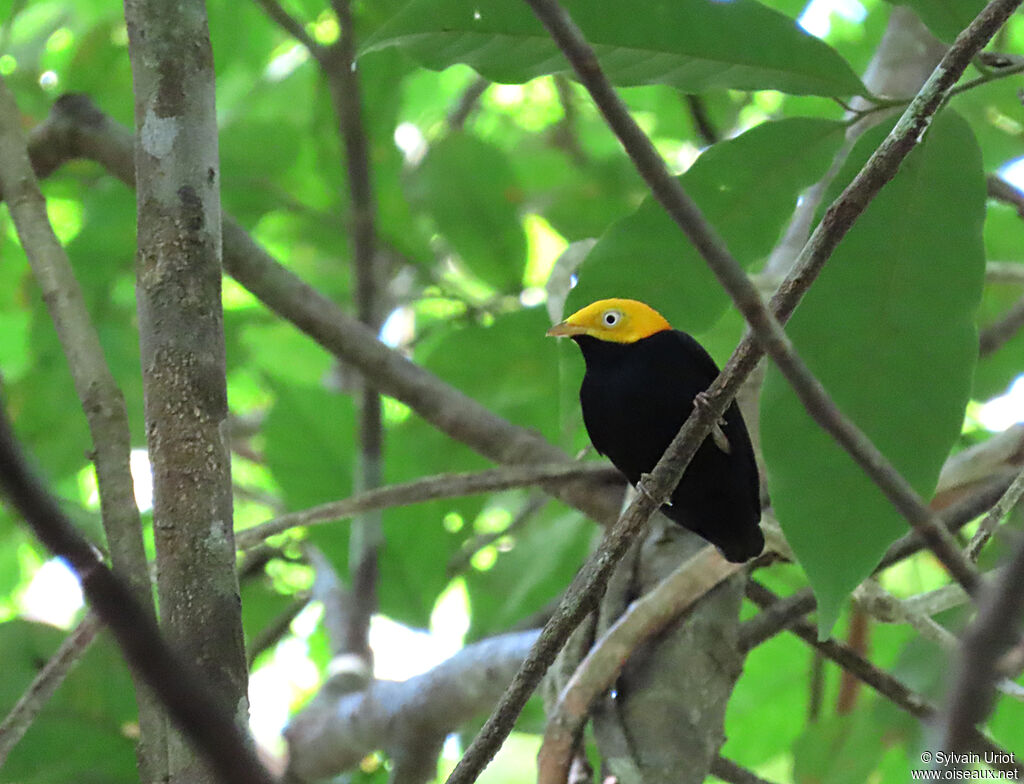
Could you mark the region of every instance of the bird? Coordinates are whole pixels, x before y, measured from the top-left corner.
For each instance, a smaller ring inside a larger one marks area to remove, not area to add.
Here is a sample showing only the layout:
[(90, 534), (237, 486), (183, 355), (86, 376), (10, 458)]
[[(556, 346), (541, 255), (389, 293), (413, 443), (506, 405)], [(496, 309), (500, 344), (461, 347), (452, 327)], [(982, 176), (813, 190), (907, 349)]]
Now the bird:
[[(645, 473), (651, 472), (695, 405), (695, 398), (705, 391), (719, 373), (717, 364), (693, 336), (673, 328), (657, 310), (637, 300), (614, 298), (595, 301), (549, 329), (546, 336), (572, 338), (580, 348), (586, 365), (580, 393), (583, 421), (592, 444), (636, 487)], [(733, 402), (694, 456), (667, 503), (660, 509), (667, 517), (715, 545), (728, 561), (742, 563), (760, 554), (765, 546), (759, 523), (761, 513), (759, 475), (750, 437), (738, 406)]]

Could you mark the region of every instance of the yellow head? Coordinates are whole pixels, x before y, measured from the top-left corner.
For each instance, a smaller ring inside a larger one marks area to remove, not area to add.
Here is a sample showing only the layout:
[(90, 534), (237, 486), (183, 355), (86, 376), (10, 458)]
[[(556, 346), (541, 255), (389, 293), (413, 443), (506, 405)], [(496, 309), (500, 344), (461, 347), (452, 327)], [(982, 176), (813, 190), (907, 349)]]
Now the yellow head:
[(620, 343), (631, 343), (671, 328), (668, 322), (654, 309), (637, 300), (614, 298), (599, 300), (581, 309), (547, 331), (547, 336), (570, 337), (585, 335), (606, 341)]

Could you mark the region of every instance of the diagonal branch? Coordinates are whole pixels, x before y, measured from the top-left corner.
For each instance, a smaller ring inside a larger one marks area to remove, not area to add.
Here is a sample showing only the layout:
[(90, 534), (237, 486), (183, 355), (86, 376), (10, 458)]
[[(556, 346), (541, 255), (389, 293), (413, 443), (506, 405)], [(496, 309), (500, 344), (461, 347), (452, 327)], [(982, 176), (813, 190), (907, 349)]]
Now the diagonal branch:
[(352, 517), (360, 513), (434, 500), (538, 485), (551, 486), (584, 478), (621, 484), (623, 479), (615, 469), (600, 463), (559, 462), (561, 463), (504, 467), (476, 472), (443, 474), (366, 491), (346, 499), (325, 504), (302, 511), (286, 514), (237, 533), (236, 542), (238, 549), (247, 550), (259, 545), (267, 538), (298, 526), (307, 526)]
[[(126, 580), (135, 596), (155, 619), (150, 578), (130, 466), (131, 439), (124, 397), (110, 370), (96, 330), (84, 304), (82, 292), (67, 255), (54, 234), (47, 215), (46, 206), (33, 172), (16, 105), (5, 82), (0, 79), (0, 190), (4, 194), (21, 243), (38, 282), (66, 358), (89, 428), (92, 441), (91, 457), (94, 462), (100, 496), (102, 521), (113, 568)], [(137, 690), (141, 739), (138, 754), (141, 775), (146, 780), (159, 780), (166, 771), (166, 723), (157, 701), (143, 687)]]
[(25, 692), (0, 724), (0, 767), (2, 767), (9, 753), (22, 738), (42, 708), (62, 683), (71, 670), (81, 659), (89, 649), (101, 627), (98, 617), (90, 611), (76, 626), (62, 642), (54, 654), (39, 671)]
[(254, 0), (263, 10), (268, 17), (286, 32), (293, 37), (308, 50), (311, 56), (321, 63), (325, 62), (326, 54), (324, 47), (317, 43), (307, 32), (303, 24), (288, 13), (277, 0)]
[(996, 321), (982, 329), (979, 336), (979, 355), (983, 358), (995, 353), (1024, 329), (1024, 298), (1021, 298), (1013, 305)]
[(80, 534), (28, 465), (5, 414), (0, 411), (0, 489), (51, 553), (64, 559), (77, 575), (90, 606), (113, 634), (128, 664), (155, 692), (176, 724), (203, 755), (225, 784), (272, 784), (271, 778), (259, 761), (227, 708), (196, 669), (165, 643), (152, 616), (119, 578), (104, 565), (94, 549)]
[(974, 536), (969, 543), (966, 549), (968, 557), (976, 561), (981, 550), (991, 537), (999, 523), (1024, 496), (1024, 469), (1022, 469), (999, 500), (988, 512), (980, 524)]
[[(879, 668), (844, 644), (833, 639), (819, 641), (814, 625), (798, 617), (787, 628), (832, 661), (902, 709), (921, 720), (930, 720), (939, 715), (936, 707), (897, 678)], [(1019, 776), (1024, 770), (1024, 766), (971, 726), (964, 740), (964, 747), (980, 753), (989, 752), (996, 753), (996, 760), (1010, 760), (1007, 762), (993, 762), (993, 767), (1012, 772)], [(773, 592), (753, 580), (747, 583), (747, 596), (764, 610), (781, 601)]]
[(974, 739), (978, 733), (976, 726), (987, 718), (994, 705), (996, 683), (1002, 676), (997, 666), (1000, 657), (1018, 642), (1022, 618), (1024, 614), (1024, 540), (1019, 540), (1013, 557), (987, 591), (975, 619), (964, 634), (956, 677), (947, 697), (945, 710), (941, 722), (943, 730), (942, 748), (950, 753), (972, 748)]

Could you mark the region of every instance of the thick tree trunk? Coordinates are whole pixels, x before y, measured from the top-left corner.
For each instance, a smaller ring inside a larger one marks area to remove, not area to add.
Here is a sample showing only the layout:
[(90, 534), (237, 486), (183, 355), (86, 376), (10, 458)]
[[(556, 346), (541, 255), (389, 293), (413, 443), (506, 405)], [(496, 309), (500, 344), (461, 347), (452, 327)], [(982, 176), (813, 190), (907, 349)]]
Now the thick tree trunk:
[[(246, 670), (234, 552), (230, 465), (226, 426), (227, 409), (221, 287), (221, 226), (217, 137), (214, 104), (214, 68), (203, 0), (166, 3), (159, 0), (125, 0), (135, 94), (138, 231), (137, 292), (148, 442), (154, 480), (154, 520), (161, 618), (169, 637), (209, 680), (211, 686), (243, 723), (247, 715)], [(215, 779), (178, 737), (170, 740), (170, 782), (211, 782)]]

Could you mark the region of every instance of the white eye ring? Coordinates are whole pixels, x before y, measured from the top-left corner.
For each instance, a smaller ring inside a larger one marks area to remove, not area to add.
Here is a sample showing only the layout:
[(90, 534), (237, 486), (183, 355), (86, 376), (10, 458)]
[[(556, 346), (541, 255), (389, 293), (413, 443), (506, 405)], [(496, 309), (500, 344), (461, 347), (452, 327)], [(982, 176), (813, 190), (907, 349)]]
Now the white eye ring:
[(602, 324), (606, 327), (614, 327), (618, 325), (622, 319), (622, 315), (620, 311), (613, 309), (611, 309), (604, 312), (601, 317)]

